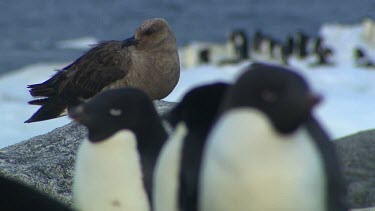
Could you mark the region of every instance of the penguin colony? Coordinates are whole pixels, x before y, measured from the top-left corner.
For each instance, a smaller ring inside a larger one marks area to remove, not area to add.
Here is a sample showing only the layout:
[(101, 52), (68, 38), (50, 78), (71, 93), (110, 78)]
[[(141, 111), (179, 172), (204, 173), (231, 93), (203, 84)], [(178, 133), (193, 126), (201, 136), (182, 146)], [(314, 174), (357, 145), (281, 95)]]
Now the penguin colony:
[[(300, 60), (305, 60), (311, 67), (335, 65), (334, 57), (335, 51), (325, 43), (323, 38), (319, 36), (315, 37), (301, 31), (297, 31), (296, 33), (287, 35), (284, 40), (280, 40), (259, 30), (255, 31), (249, 40), (245, 30), (238, 29), (229, 33), (227, 41), (224, 45), (200, 42), (195, 42), (184, 47), (181, 52), (182, 56), (182, 65), (186, 68), (190, 68), (197, 65), (208, 64), (221, 65), (226, 64), (237, 63), (242, 61), (263, 62), (268, 62), (285, 65), (289, 65), (290, 58), (296, 58)], [(353, 49), (353, 56), (354, 64), (359, 67), (370, 68), (375, 68), (375, 61), (363, 48), (357, 47)]]
[[(48, 98), (31, 101), (43, 107), (28, 122), (39, 121), (57, 117), (66, 107), (70, 118), (87, 128), (88, 134), (78, 149), (73, 180), (73, 208), (68, 207), (44, 194), (6, 178), (0, 177), (0, 205), (8, 210), (56, 210), (109, 211), (113, 210), (146, 211), (241, 211), (245, 210), (284, 211), (347, 211), (344, 201), (345, 191), (340, 172), (340, 167), (333, 146), (325, 132), (314, 117), (313, 110), (322, 98), (310, 89), (307, 83), (296, 71), (282, 66), (253, 62), (233, 84), (220, 83), (208, 84), (190, 90), (174, 108), (163, 116), (159, 116), (152, 102), (156, 97), (146, 88), (142, 86), (124, 84), (116, 86), (110, 82), (89, 93), (76, 95), (67, 91), (56, 94), (56, 86), (64, 88), (70, 81), (63, 85), (59, 85), (54, 78), (68, 71), (74, 63), (42, 84), (30, 86), (31, 90), (42, 87), (54, 95), (40, 95)], [(241, 30), (231, 35), (231, 41), (237, 46), (234, 50), (238, 56), (237, 60), (249, 58), (247, 49), (242, 47), (247, 43)], [(162, 77), (164, 87), (168, 87), (166, 93), (171, 92), (176, 84), (168, 78)], [(167, 121), (173, 129), (172, 135), (168, 136), (162, 124), (163, 120)], [(256, 35), (256, 51), (263, 48), (261, 32)], [(127, 47), (141, 42), (131, 38), (121, 43)], [(62, 103), (58, 109), (48, 104), (52, 99)], [(305, 48), (300, 48), (298, 54), (302, 57), (307, 55)], [(161, 28), (152, 26), (148, 35), (155, 33)], [(298, 42), (305, 43), (306, 39), (301, 32)], [(292, 49), (282, 47), (280, 50), (291, 53)], [(170, 50), (171, 60), (174, 60), (175, 52)], [(277, 42), (269, 42), (269, 46), (277, 46)], [(292, 47), (294, 41), (290, 39), (287, 43)], [(140, 31), (150, 27), (147, 23)], [(120, 82), (125, 76), (119, 76)]]

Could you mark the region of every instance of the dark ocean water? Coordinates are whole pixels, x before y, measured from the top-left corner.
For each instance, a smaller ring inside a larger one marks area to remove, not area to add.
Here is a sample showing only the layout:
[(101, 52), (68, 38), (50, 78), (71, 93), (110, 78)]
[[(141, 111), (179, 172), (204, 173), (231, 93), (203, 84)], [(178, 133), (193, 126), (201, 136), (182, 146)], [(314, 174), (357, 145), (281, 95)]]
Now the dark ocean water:
[(375, 18), (375, 0), (226, 0), (208, 0), (204, 1), (192, 0), (188, 1), (176, 0), (132, 0), (128, 1), (120, 0), (62, 0), (37, 0), (25, 1), (1, 0), (0, 5), (0, 73), (16, 69), (29, 64), (40, 62), (49, 62), (72, 61), (83, 52), (78, 50), (60, 49), (55, 46), (58, 41), (74, 39), (87, 36), (91, 36), (100, 40), (119, 39), (125, 39), (133, 34), (134, 30), (143, 20), (154, 17), (163, 17), (169, 22), (175, 32), (178, 42), (180, 46), (194, 40), (207, 41), (224, 41), (227, 35), (232, 29), (241, 28), (246, 30), (250, 37), (257, 28), (280, 39), (299, 30), (316, 35), (321, 24), (328, 22), (357, 23), (366, 17)]

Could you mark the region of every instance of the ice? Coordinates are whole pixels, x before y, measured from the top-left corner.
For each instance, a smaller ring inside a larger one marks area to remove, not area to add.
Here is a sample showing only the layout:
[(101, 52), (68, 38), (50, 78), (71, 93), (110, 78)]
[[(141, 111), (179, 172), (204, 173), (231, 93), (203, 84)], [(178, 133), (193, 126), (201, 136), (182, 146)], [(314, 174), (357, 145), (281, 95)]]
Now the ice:
[(79, 38), (70, 40), (65, 40), (57, 42), (56, 45), (58, 48), (65, 49), (85, 50), (89, 49), (89, 48), (98, 43), (98, 41), (96, 38), (92, 37), (81, 37), (83, 38)]
[(35, 64), (10, 73), (0, 78), (0, 109), (2, 113), (2, 117), (0, 119), (1, 130), (0, 137), (0, 148), (25, 140), (34, 136), (43, 134), (52, 130), (57, 127), (62, 126), (70, 122), (70, 120), (66, 117), (59, 118), (53, 120), (28, 124), (22, 123), (27, 119), (36, 111), (38, 107), (29, 105), (26, 103), (33, 98), (30, 96), (26, 87), (30, 84), (42, 82), (47, 78), (54, 74), (54, 69), (61, 68), (67, 64)]

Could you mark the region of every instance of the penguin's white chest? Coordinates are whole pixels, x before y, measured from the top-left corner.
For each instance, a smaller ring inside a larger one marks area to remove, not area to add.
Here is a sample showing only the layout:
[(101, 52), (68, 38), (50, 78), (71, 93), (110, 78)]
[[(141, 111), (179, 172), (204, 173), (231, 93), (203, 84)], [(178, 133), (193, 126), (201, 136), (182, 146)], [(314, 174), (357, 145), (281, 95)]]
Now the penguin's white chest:
[(85, 211), (106, 210), (124, 210), (145, 211), (149, 210), (148, 200), (143, 185), (140, 159), (138, 154), (135, 135), (131, 132), (127, 130), (122, 130), (106, 140), (99, 143), (94, 144), (85, 139), (78, 150), (75, 171), (73, 187), (74, 205), (77, 209)]
[(176, 128), (173, 134), (164, 145), (160, 153), (155, 169), (154, 179), (153, 198), (153, 206), (155, 211), (178, 211), (178, 193), (179, 177), (180, 167), (181, 153), (184, 139), (187, 133), (187, 130), (185, 124), (179, 123)]
[(203, 161), (200, 205), (203, 211), (213, 210), (218, 211), (222, 210), (289, 211), (299, 210), (310, 211), (320, 211), (325, 210), (325, 180), (322, 160), (316, 147), (307, 132), (302, 128), (292, 135), (284, 136), (276, 133), (263, 115), (248, 108), (229, 112), (221, 118), (212, 131), (209, 137), (205, 156)]

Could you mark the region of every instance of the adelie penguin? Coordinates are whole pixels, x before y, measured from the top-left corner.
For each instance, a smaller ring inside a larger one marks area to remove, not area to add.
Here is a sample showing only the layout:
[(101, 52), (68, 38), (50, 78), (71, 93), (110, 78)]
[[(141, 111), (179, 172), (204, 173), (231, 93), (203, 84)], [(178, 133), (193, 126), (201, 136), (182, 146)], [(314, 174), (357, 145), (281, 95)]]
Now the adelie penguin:
[(68, 206), (52, 198), (46, 194), (36, 190), (26, 185), (11, 179), (0, 176), (0, 210), (9, 211), (56, 211), (73, 211)]
[(173, 32), (166, 20), (159, 18), (155, 18), (143, 22), (136, 30), (133, 36), (122, 41), (105, 41), (100, 43), (79, 58), (71, 64), (65, 67), (43, 83), (30, 85), (28, 86), (31, 96), (39, 98), (29, 102), (29, 104), (42, 106), (29, 119), (24, 122), (28, 123), (47, 120), (59, 117), (66, 114), (67, 109), (91, 98), (103, 90), (127, 87), (135, 87), (140, 89), (149, 95), (152, 100), (161, 99), (167, 96), (174, 89), (179, 79), (180, 69), (176, 40)]
[(299, 59), (303, 59), (307, 57), (308, 55), (308, 48), (309, 36), (301, 31), (298, 31), (296, 35), (296, 42), (295, 44), (296, 48), (296, 52)]
[(371, 58), (366, 54), (364, 49), (358, 47), (356, 48), (355, 48), (353, 53), (354, 57), (355, 64), (359, 67), (374, 68), (375, 66), (375, 62), (371, 60)]
[(150, 206), (153, 172), (157, 157), (162, 146), (167, 137), (165, 130), (150, 98), (143, 92), (134, 88), (124, 88), (106, 91), (101, 93), (85, 104), (72, 108), (69, 112), (69, 117), (88, 128), (88, 138), (83, 141), (78, 150), (73, 185), (73, 202), (76, 209), (83, 210), (97, 211), (110, 210), (121, 210), (144, 211), (150, 210)]
[(244, 30), (235, 30), (230, 33), (228, 41), (233, 49), (234, 53), (234, 59), (237, 63), (238, 62), (248, 59), (249, 57), (248, 41), (246, 33)]
[(204, 146), (207, 134), (217, 114), (219, 105), (226, 90), (229, 85), (224, 83), (215, 83), (195, 88), (187, 93), (176, 107), (163, 117), (175, 128), (174, 132), (169, 139), (164, 145), (157, 162), (154, 177), (154, 198), (154, 211), (176, 211), (178, 210), (193, 211), (197, 209), (199, 174), (202, 153)]
[(294, 38), (292, 36), (288, 35), (284, 44), (282, 45), (281, 50), (281, 58), (282, 64), (287, 65), (289, 64), (289, 57), (293, 55), (294, 49)]
[(264, 34), (260, 31), (258, 30), (254, 33), (252, 41), (252, 50), (254, 50), (254, 52), (259, 53), (261, 52), (261, 44), (264, 38)]
[(313, 116), (312, 110), (321, 98), (312, 92), (303, 78), (295, 72), (282, 67), (262, 64), (257, 64), (244, 73), (228, 91), (224, 99), (221, 115), (212, 128), (208, 136), (201, 168), (199, 210), (204, 211), (244, 210), (251, 211), (342, 211), (346, 209), (343, 203), (344, 189), (342, 184), (339, 166), (333, 145), (324, 131)]
[(332, 49), (326, 47), (324, 48), (322, 47), (319, 51), (315, 53), (316, 61), (313, 63), (309, 65), (313, 67), (315, 66), (328, 65), (333, 65), (334, 63), (332, 58), (334, 53)]

